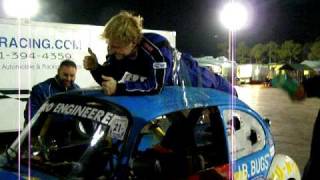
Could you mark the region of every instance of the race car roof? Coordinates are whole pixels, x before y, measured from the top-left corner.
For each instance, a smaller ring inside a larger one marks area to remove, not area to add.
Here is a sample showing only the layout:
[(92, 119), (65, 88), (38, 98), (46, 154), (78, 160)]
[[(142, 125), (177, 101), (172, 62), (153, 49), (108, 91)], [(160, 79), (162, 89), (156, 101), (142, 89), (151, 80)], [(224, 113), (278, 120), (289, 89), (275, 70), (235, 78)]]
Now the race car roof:
[(106, 96), (101, 90), (83, 89), (71, 92), (68, 94), (80, 94), (83, 96), (98, 98), (100, 100), (111, 102), (115, 104), (119, 105), (125, 108), (130, 112), (132, 116), (136, 118), (143, 119), (146, 121), (152, 120), (157, 117), (168, 113), (177, 111), (185, 109), (190, 109), (200, 107), (204, 107), (220, 105), (231, 105), (232, 101), (238, 105), (249, 108), (247, 105), (237, 98), (226, 93), (216, 90), (209, 88), (185, 87), (185, 88), (178, 86), (166, 86), (160, 93), (156, 95), (134, 96)]

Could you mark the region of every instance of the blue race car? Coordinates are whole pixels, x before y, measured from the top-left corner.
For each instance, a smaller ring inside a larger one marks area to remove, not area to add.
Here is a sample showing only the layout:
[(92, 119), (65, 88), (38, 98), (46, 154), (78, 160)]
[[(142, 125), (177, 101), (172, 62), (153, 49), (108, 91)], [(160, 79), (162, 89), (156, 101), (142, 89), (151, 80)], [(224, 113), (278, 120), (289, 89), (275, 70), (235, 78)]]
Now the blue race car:
[(276, 153), (274, 143), (268, 122), (257, 113), (240, 100), (225, 93), (212, 89), (189, 87), (179, 87), (173, 86), (164, 88), (160, 94), (147, 96), (105, 96), (101, 90), (81, 90), (54, 96), (48, 99), (21, 134), (5, 152), (0, 157), (0, 179), (41, 179), (45, 180), (58, 179), (184, 179), (190, 180), (211, 179), (241, 179), (300, 180), (299, 170), (295, 162), (288, 156)]

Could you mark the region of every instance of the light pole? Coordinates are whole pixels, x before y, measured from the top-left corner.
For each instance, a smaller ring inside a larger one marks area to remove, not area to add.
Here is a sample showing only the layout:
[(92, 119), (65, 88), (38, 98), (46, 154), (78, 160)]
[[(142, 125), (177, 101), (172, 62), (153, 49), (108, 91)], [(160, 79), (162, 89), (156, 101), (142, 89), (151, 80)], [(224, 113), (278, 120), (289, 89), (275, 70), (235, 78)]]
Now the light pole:
[[(247, 10), (244, 5), (235, 0), (229, 0), (229, 2), (225, 4), (221, 11), (219, 16), (220, 18), (221, 23), (228, 29), (229, 43), (229, 47), (228, 52), (229, 60), (231, 60), (231, 82), (233, 86), (235, 82), (235, 69), (234, 65), (236, 64), (236, 58), (235, 60), (236, 52), (236, 42), (235, 44), (236, 36), (236, 31), (239, 30), (245, 26), (247, 22), (248, 18), (248, 14)], [(236, 148), (234, 145), (236, 139), (234, 139), (234, 123), (235, 122), (231, 121), (231, 155), (231, 161), (232, 161), (229, 172), (229, 177), (234, 178), (233, 176), (234, 168), (234, 148)], [(231, 98), (231, 117), (234, 117), (234, 98)]]
[(229, 47), (228, 51), (229, 59), (230, 60), (232, 64), (231, 69), (231, 80), (233, 85), (234, 83), (235, 78), (234, 69), (234, 65), (236, 62), (235, 55), (236, 57), (236, 42), (235, 44), (236, 38), (236, 31), (240, 30), (242, 28), (246, 25), (247, 25), (248, 17), (248, 13), (247, 9), (244, 5), (239, 2), (235, 0), (229, 0), (229, 2), (225, 4), (220, 12), (219, 16), (220, 20), (224, 27), (228, 29), (229, 39), (228, 37), (229, 43)]
[[(29, 24), (30, 24), (30, 18), (38, 13), (39, 9), (39, 5), (38, 0), (3, 0), (3, 6), (4, 10), (8, 17), (17, 18), (17, 22), (20, 24), (22, 19), (23, 20)], [(19, 94), (18, 98), (20, 99), (21, 98), (20, 93), (21, 78), (21, 73), (20, 68), (17, 73), (18, 74), (18, 78), (17, 82), (19, 89)], [(18, 127), (19, 131), (18, 132), (18, 136), (20, 136), (21, 124), (20, 126), (21, 118), (20, 113), (17, 114), (19, 114), (17, 120)], [(19, 156), (18, 165), (18, 179), (21, 179), (21, 173), (20, 158)], [(31, 176), (30, 166), (31, 162), (29, 158), (28, 169), (28, 177), (32, 177)], [(22, 33), (20, 27), (21, 26), (17, 26), (18, 30), (18, 34), (17, 35), (19, 39)], [(30, 80), (31, 74), (30, 76), (31, 71), (29, 70), (28, 78), (29, 80), (29, 87), (30, 85)], [(18, 112), (21, 112), (21, 105), (19, 105), (18, 108)], [(18, 62), (19, 68), (20, 66), (21, 60), (19, 57)], [(18, 142), (19, 146), (20, 147), (21, 146), (20, 141)], [(30, 61), (28, 61), (28, 65), (30, 66)], [(19, 153), (20, 155), (20, 148), (18, 149)], [(20, 53), (20, 47), (19, 49), (19, 55)], [(30, 29), (29, 33), (31, 31), (31, 27)], [(29, 133), (29, 138), (31, 137)], [(21, 103), (21, 101), (18, 102)], [(30, 128), (29, 131), (30, 133)], [(30, 138), (29, 141), (30, 143)]]

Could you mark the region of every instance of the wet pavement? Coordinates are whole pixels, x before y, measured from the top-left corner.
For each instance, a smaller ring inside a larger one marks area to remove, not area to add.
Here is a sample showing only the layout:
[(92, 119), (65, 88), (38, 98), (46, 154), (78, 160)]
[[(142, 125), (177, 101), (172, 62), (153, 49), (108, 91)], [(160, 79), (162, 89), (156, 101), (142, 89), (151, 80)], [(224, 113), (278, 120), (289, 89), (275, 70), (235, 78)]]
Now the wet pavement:
[(313, 126), (316, 116), (320, 107), (320, 99), (314, 98), (310, 98), (299, 102), (291, 100), (284, 91), (274, 88), (266, 88), (261, 85), (243, 85), (237, 87), (239, 98), (245, 102), (262, 116), (271, 120), (271, 130), (274, 137), (276, 152), (279, 153), (288, 155), (294, 159), (297, 163), (301, 172), (302, 172), (309, 156), (311, 138)]

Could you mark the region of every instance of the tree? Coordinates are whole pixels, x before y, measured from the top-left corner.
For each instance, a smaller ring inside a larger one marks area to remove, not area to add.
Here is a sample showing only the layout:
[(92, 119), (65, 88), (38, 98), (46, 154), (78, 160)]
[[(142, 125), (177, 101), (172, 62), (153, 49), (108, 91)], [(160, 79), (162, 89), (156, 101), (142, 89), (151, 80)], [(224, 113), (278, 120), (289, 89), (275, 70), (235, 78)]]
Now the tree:
[(266, 46), (266, 51), (268, 59), (268, 63), (276, 62), (276, 58), (278, 55), (278, 50), (279, 46), (276, 42), (272, 41), (268, 42), (265, 46)]
[(311, 47), (313, 44), (313, 42), (307, 42), (303, 45), (301, 57), (303, 60), (310, 59), (308, 58), (310, 51), (311, 53)]
[(308, 59), (313, 60), (320, 60), (320, 41), (318, 41), (314, 42), (311, 46), (310, 51), (308, 55)]
[(266, 53), (266, 49), (264, 45), (260, 43), (256, 44), (251, 50), (250, 52), (251, 58), (252, 56), (255, 60), (255, 63), (258, 63), (259, 64), (263, 62), (263, 58), (265, 53)]
[(239, 43), (236, 50), (236, 55), (237, 59), (236, 57), (238, 63), (243, 64), (248, 63), (250, 62), (249, 58), (250, 60), (250, 49), (246, 44), (246, 43), (242, 41), (242, 42)]
[(292, 61), (300, 62), (298, 60), (298, 56), (301, 54), (302, 50), (302, 45), (298, 43), (296, 43), (292, 40), (287, 40), (289, 41), (285, 41), (281, 46), (280, 50), (278, 51), (282, 62), (286, 63), (287, 59), (291, 65)]
[(218, 56), (223, 56), (228, 57), (228, 47), (229, 49), (228, 44), (227, 42), (220, 42), (222, 43), (218, 43), (217, 47), (219, 51), (218, 54)]

